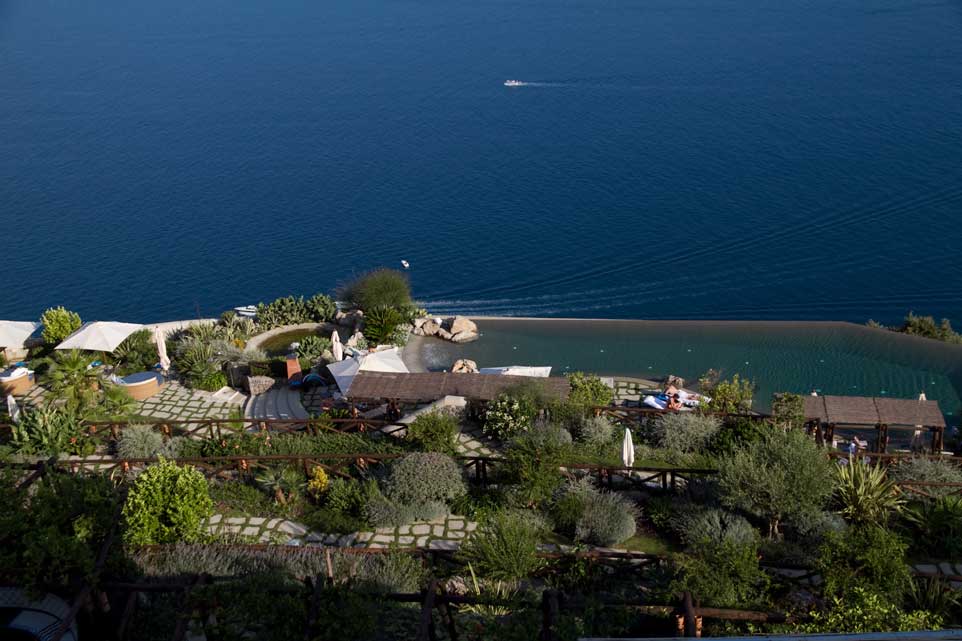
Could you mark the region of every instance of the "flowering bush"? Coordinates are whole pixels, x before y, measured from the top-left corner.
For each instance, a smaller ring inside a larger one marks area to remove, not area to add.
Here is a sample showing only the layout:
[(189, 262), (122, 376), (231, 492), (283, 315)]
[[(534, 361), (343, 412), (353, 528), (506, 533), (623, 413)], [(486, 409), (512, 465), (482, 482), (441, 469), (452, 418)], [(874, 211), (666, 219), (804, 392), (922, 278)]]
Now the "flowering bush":
[(507, 440), (527, 430), (531, 424), (532, 418), (529, 412), (518, 399), (501, 393), (497, 398), (490, 402), (484, 415), (483, 432), (490, 437), (500, 440)]
[(315, 466), (313, 469), (307, 485), (308, 492), (314, 496), (317, 497), (323, 494), (327, 491), (329, 484), (329, 478), (324, 469), (319, 466)]

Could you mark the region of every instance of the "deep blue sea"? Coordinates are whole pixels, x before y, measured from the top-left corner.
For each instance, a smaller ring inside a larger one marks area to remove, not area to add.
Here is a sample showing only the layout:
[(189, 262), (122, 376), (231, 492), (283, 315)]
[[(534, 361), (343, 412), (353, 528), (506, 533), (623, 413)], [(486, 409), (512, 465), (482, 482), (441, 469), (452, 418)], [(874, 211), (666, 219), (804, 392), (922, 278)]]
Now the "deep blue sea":
[[(329, 290), (358, 272), (407, 259), (416, 296), (434, 310), (510, 315), (660, 318), (897, 320), (909, 309), (962, 321), (962, 0), (165, 0), (0, 0), (0, 228), (4, 242), (0, 318), (31, 319), (49, 305), (64, 304), (90, 319), (150, 321), (187, 317), (288, 294)], [(506, 78), (528, 84), (505, 88)]]

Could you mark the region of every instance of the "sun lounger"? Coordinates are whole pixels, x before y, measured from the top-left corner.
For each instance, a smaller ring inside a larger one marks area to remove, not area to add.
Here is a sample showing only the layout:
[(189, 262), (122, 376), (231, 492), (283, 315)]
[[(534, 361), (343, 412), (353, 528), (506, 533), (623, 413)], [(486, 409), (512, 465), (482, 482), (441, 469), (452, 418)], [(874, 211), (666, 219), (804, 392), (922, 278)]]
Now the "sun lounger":
[(33, 386), (35, 381), (34, 372), (23, 366), (15, 366), (0, 373), (0, 392), (4, 395), (11, 395), (18, 396), (26, 394)]
[(163, 385), (163, 378), (159, 373), (145, 371), (133, 374), (123, 377), (112, 376), (109, 380), (125, 390), (134, 400), (141, 401), (151, 397), (160, 391)]
[(667, 400), (662, 400), (657, 396), (647, 396), (643, 399), (642, 403), (647, 406), (660, 410), (667, 410)]

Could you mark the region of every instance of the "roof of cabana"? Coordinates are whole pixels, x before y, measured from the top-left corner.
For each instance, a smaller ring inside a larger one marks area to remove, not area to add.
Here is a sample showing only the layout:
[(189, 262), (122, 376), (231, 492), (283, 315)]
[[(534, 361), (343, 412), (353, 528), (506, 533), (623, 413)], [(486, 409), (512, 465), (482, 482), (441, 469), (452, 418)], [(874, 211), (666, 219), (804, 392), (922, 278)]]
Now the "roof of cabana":
[(856, 425), (876, 425), (880, 424), (913, 426), (918, 425), (929, 427), (945, 428), (945, 420), (936, 400), (924, 400), (850, 396), (804, 396), (804, 413), (807, 420), (819, 420), (825, 423)]
[(448, 396), (460, 396), (472, 400), (491, 401), (505, 390), (527, 380), (544, 387), (546, 395), (558, 398), (567, 398), (570, 388), (567, 379), (560, 377), (548, 377), (506, 376), (486, 374), (437, 372), (425, 373), (392, 373), (361, 371), (354, 378), (349, 391), (349, 397), (353, 399), (395, 399), (408, 402), (429, 402)]

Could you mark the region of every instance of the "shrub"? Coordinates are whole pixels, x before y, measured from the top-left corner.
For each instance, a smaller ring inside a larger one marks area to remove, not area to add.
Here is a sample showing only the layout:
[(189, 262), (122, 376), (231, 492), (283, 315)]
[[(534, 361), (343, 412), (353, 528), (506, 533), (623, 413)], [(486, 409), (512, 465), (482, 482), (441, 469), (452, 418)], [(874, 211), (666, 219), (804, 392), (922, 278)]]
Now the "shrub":
[(16, 488), (18, 477), (5, 471), (0, 471), (0, 495), (5, 503), (0, 519), (0, 539), (5, 543), (0, 548), (0, 562), (6, 580), (16, 577), (13, 581), (33, 592), (46, 593), (53, 585), (73, 590), (81, 579), (88, 578), (93, 570), (95, 557), (113, 522), (116, 500), (113, 484), (105, 476), (77, 475), (49, 470), (25, 492)]
[(772, 406), (772, 415), (775, 425), (783, 429), (800, 429), (804, 426), (805, 420), (803, 404), (803, 400), (801, 396), (797, 394), (787, 393), (777, 393), (773, 395)]
[(527, 430), (530, 426), (534, 416), (522, 403), (519, 399), (514, 398), (503, 392), (495, 399), (489, 402), (484, 414), (482, 430), (488, 436), (498, 440), (505, 441)]
[(959, 558), (962, 554), (962, 497), (954, 496), (944, 496), (932, 501), (927, 501), (905, 513), (905, 519), (912, 536), (913, 547), (924, 554), (950, 558)]
[(593, 448), (599, 448), (612, 443), (615, 437), (615, 426), (606, 418), (602, 416), (591, 417), (579, 422), (576, 433), (577, 440)]
[(147, 329), (141, 329), (128, 336), (112, 353), (118, 364), (118, 368), (122, 373), (126, 373), (151, 370), (158, 359), (157, 349), (152, 339), (151, 331)]
[(307, 484), (307, 491), (312, 495), (316, 497), (322, 496), (328, 489), (330, 482), (328, 475), (323, 468), (319, 466), (315, 466), (312, 471)]
[(378, 555), (368, 555), (358, 568), (357, 573), (357, 580), (363, 587), (378, 593), (415, 593), (419, 591), (426, 575), (425, 569), (418, 558), (409, 554), (399, 553), (390, 553)]
[(611, 546), (622, 542), (634, 536), (636, 528), (637, 509), (629, 500), (616, 493), (595, 491), (588, 493), (585, 497), (584, 510), (577, 524), (575, 534), (576, 540), (603, 546)]
[(47, 406), (23, 412), (18, 423), (11, 424), (11, 445), (15, 452), (25, 455), (56, 456), (63, 454), (92, 454), (95, 446), (86, 435), (82, 426), (82, 418), (78, 413), (67, 408)]
[[(888, 473), (894, 481), (899, 483), (912, 481), (930, 483), (962, 483), (962, 468), (946, 460), (940, 459), (931, 459), (923, 457), (914, 457), (910, 459), (901, 461), (888, 469)], [(936, 498), (952, 494), (956, 488), (924, 487), (926, 492)]]
[(221, 506), (225, 509), (238, 511), (248, 515), (260, 517), (269, 516), (284, 516), (284, 511), (277, 508), (276, 504), (269, 496), (259, 489), (246, 482), (224, 481), (210, 481), (207, 486), (214, 506)]
[(658, 418), (655, 424), (655, 434), (660, 446), (679, 452), (695, 452), (703, 449), (721, 427), (721, 421), (713, 416), (696, 414), (688, 413), (666, 414)]
[(740, 448), (763, 440), (771, 431), (771, 424), (743, 417), (739, 417), (725, 422), (706, 445), (708, 451), (714, 454), (726, 456), (730, 455)]
[(743, 517), (717, 508), (698, 508), (693, 505), (686, 509), (680, 510), (670, 518), (672, 527), (679, 535), (683, 543), (689, 546), (694, 546), (701, 542), (707, 541), (712, 545), (718, 545), (725, 542), (729, 542), (738, 546), (748, 546), (757, 547), (759, 543), (758, 531)]
[(306, 313), (310, 317), (312, 321), (320, 323), (329, 321), (335, 318), (337, 310), (335, 301), (329, 296), (322, 294), (317, 294), (307, 299), (304, 304)]
[(58, 344), (71, 334), (80, 328), (82, 324), (80, 316), (76, 313), (65, 309), (62, 305), (61, 307), (49, 308), (42, 313), (40, 320), (43, 326), (42, 333), (42, 337), (45, 343), (49, 345), (53, 345)]
[(529, 431), (517, 437), (510, 442), (505, 453), (505, 475), (519, 485), (514, 490), (521, 504), (532, 505), (549, 499), (564, 481), (558, 469), (570, 452), (571, 437), (565, 430), (556, 426), (539, 423)]
[(306, 510), (298, 519), (312, 530), (317, 532), (346, 534), (360, 531), (369, 527), (368, 521), (362, 516), (356, 516), (335, 511), (325, 507), (319, 507)]
[(182, 467), (171, 461), (161, 459), (159, 463), (150, 466), (139, 475), (132, 484), (123, 508), (125, 523), (124, 541), (130, 545), (146, 545), (199, 540), (202, 536), (202, 521), (210, 515), (212, 508), (207, 483), (202, 473), (191, 467)]
[(610, 404), (614, 395), (614, 390), (603, 382), (597, 375), (574, 372), (567, 375), (571, 390), (568, 398), (569, 402), (587, 407), (598, 406), (605, 406)]
[(746, 608), (762, 604), (766, 601), (769, 584), (768, 576), (760, 569), (757, 545), (737, 543), (728, 539), (715, 543), (706, 538), (695, 543), (686, 554), (674, 556), (676, 577), (671, 586), (673, 592), (689, 591), (701, 605), (730, 608)]
[(393, 308), (397, 310), (406, 310), (412, 306), (409, 282), (404, 274), (396, 270), (383, 268), (366, 273), (342, 288), (339, 294), (340, 298), (365, 311), (381, 307)]
[(464, 495), (467, 491), (461, 467), (450, 457), (439, 453), (426, 453), (414, 452), (394, 462), (384, 483), (385, 495), (394, 502), (409, 504), (419, 504), (433, 501), (446, 502)]
[(847, 633), (904, 632), (924, 630), (936, 630), (942, 628), (942, 619), (936, 614), (924, 611), (905, 612), (895, 604), (887, 600), (883, 596), (861, 587), (856, 587), (847, 594), (833, 597), (824, 610), (811, 611), (808, 621), (798, 626), (798, 631), (810, 634), (829, 633), (834, 635)]
[(370, 497), (377, 493), (376, 484), (370, 483), (365, 483), (352, 479), (335, 478), (330, 479), (325, 496), (325, 506), (329, 509), (342, 514), (360, 517)]
[(190, 379), (191, 386), (197, 389), (213, 392), (219, 390), (229, 384), (225, 373), (221, 371), (214, 371), (195, 378)]
[(421, 520), (433, 520), (447, 515), (449, 510), (445, 502), (438, 500), (424, 500), (412, 502), (400, 502), (387, 497), (381, 494), (376, 494), (369, 499), (364, 509), (365, 516), (370, 523), (377, 527), (397, 527)]
[(753, 382), (740, 378), (737, 373), (729, 380), (723, 380), (715, 384), (710, 392), (711, 400), (708, 405), (708, 409), (713, 412), (729, 414), (736, 414), (750, 411), (755, 386)]
[(597, 492), (590, 478), (586, 476), (575, 480), (569, 480), (566, 484), (555, 496), (550, 507), (550, 514), (556, 530), (574, 539), (576, 528), (584, 513), (588, 495)]
[(903, 324), (898, 331), (908, 334), (921, 336), (951, 343), (962, 343), (962, 335), (954, 331), (949, 320), (944, 317), (938, 325), (932, 316), (919, 316), (910, 311), (905, 318)]
[(840, 533), (829, 533), (820, 547), (815, 569), (823, 576), (825, 596), (843, 598), (858, 587), (882, 595), (895, 604), (900, 604), (910, 581), (909, 567), (906, 561), (906, 544), (897, 534), (876, 525), (851, 527)]
[(266, 329), (271, 329), (283, 326), (311, 322), (313, 318), (303, 297), (288, 296), (276, 299), (268, 304), (260, 303), (257, 307), (256, 320), (258, 325)]
[(331, 339), (315, 335), (309, 335), (302, 338), (299, 342), (296, 351), (299, 358), (308, 360), (312, 366), (322, 360), (323, 353), (331, 348)]
[(366, 312), (363, 333), (371, 345), (389, 344), (399, 326), (405, 322), (403, 315), (393, 307), (375, 307)]
[(836, 468), (835, 491), (835, 502), (839, 512), (847, 521), (858, 524), (873, 523), (884, 525), (892, 513), (900, 512), (905, 502), (901, 492), (894, 482), (888, 480), (884, 469), (855, 460), (847, 464), (839, 464)]
[(418, 416), (407, 428), (407, 440), (414, 442), (420, 449), (430, 452), (436, 452), (453, 456), (457, 454), (457, 443), (456, 436), (459, 432), (458, 418), (450, 412), (440, 411), (432, 411)]
[(120, 459), (143, 459), (161, 456), (165, 458), (176, 458), (179, 454), (179, 447), (182, 441), (179, 437), (165, 442), (163, 435), (146, 425), (130, 425), (123, 430), (117, 444), (117, 454)]
[(545, 564), (537, 555), (537, 547), (546, 528), (544, 524), (535, 513), (511, 510), (498, 512), (488, 518), (462, 547), (461, 557), (479, 571), (481, 575), (494, 580), (514, 581), (530, 576), (542, 568)]
[(833, 476), (832, 464), (810, 438), (800, 431), (781, 432), (775, 431), (762, 440), (739, 450), (720, 461), (718, 479), (723, 503), (729, 507), (747, 512), (767, 521), (769, 538), (780, 537), (780, 525), (783, 520), (791, 520), (799, 515), (819, 511), (824, 507), (832, 491), (831, 481)]

